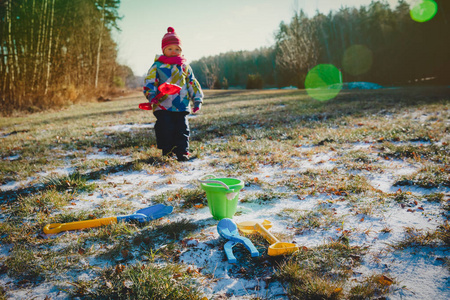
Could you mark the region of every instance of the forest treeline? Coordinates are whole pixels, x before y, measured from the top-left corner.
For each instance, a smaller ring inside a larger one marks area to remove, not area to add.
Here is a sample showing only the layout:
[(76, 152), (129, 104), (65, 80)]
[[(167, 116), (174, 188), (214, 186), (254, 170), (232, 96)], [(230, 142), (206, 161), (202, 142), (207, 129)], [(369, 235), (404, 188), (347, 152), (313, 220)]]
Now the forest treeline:
[[(301, 11), (294, 12), (290, 22), (280, 24), (275, 36), (275, 44), (271, 47), (247, 51), (230, 52), (201, 59), (190, 63), (202, 86), (209, 88), (226, 88), (231, 87), (254, 88), (295, 86), (302, 89), (307, 71), (319, 64), (332, 64), (342, 71), (344, 82), (367, 81), (387, 86), (409, 84), (424, 80), (428, 83), (449, 84), (450, 54), (448, 39), (450, 35), (450, 0), (435, 0), (438, 5), (438, 12), (432, 20), (421, 23), (411, 20), (409, 4), (401, 0), (392, 8), (384, 2), (374, 1), (369, 5), (356, 8), (344, 8), (326, 15), (319, 13), (310, 18)], [(113, 29), (118, 29), (120, 0), (0, 0), (0, 114), (7, 115), (16, 110), (36, 111), (99, 96), (135, 83), (135, 78), (130, 68), (117, 63), (117, 46), (110, 35)]]
[(450, 28), (450, 0), (434, 0), (438, 5), (438, 13), (428, 22), (417, 22), (412, 20), (408, 3), (400, 1), (393, 8), (383, 1), (373, 1), (370, 5), (357, 8), (343, 8), (336, 12), (331, 12), (327, 15), (319, 13), (310, 18), (301, 11), (295, 13), (290, 23), (281, 23), (275, 35), (275, 46), (248, 51), (229, 52), (215, 56), (206, 57), (190, 63), (201, 85), (210, 88), (246, 87), (251, 88), (295, 86), (303, 89), (305, 78), (309, 70), (319, 64), (332, 64), (341, 70), (344, 82), (363, 81), (372, 82), (386, 86), (404, 85), (421, 83), (450, 84), (450, 50), (449, 46)]
[(113, 28), (119, 29), (117, 23), (119, 19), (118, 10), (120, 0), (0, 0), (0, 88), (2, 113), (6, 114), (14, 110), (35, 110), (62, 105), (68, 102), (73, 102), (109, 91), (114, 88), (123, 87), (126, 80), (133, 76), (131, 69), (117, 63), (117, 47), (110, 34)]

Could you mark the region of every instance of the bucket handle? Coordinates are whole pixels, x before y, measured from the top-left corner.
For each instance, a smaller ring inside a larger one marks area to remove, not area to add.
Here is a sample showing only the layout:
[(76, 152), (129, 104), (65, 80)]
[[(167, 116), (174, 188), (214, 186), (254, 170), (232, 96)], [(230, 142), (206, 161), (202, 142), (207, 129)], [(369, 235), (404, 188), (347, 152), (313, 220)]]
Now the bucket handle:
[(223, 182), (216, 180), (212, 180), (210, 179), (217, 178), (213, 175), (206, 175), (197, 180), (201, 183), (216, 183), (221, 185), (228, 190), (230, 190), (229, 186)]

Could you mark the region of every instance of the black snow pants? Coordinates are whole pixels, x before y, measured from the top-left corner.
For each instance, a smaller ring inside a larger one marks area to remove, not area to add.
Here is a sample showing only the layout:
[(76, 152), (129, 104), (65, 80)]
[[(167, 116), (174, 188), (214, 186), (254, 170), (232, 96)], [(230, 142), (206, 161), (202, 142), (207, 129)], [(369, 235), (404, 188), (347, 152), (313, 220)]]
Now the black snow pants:
[(154, 126), (158, 148), (163, 150), (163, 154), (166, 155), (172, 152), (173, 153), (179, 155), (185, 154), (189, 152), (189, 139), (190, 133), (188, 120), (187, 118), (188, 112), (174, 112), (162, 110), (158, 110), (153, 113), (157, 120)]

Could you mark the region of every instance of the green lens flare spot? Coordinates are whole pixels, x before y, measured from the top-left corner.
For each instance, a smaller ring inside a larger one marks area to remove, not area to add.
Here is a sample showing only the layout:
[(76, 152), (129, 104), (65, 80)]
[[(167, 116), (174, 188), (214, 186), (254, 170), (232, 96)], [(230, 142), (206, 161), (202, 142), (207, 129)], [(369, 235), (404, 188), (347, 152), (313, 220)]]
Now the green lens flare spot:
[(342, 88), (341, 71), (334, 66), (330, 64), (320, 64), (315, 67), (309, 71), (306, 77), (305, 82), (305, 87), (308, 95), (317, 100), (323, 101), (332, 99), (332, 98), (336, 97)]
[(343, 70), (347, 73), (355, 76), (363, 74), (368, 72), (372, 66), (373, 60), (373, 55), (370, 49), (363, 45), (354, 45), (345, 50), (342, 62)]
[(433, 0), (419, 0), (418, 2), (413, 4), (411, 7), (410, 11), (410, 15), (413, 20), (417, 22), (426, 22), (430, 20), (436, 15), (438, 8), (437, 3)]

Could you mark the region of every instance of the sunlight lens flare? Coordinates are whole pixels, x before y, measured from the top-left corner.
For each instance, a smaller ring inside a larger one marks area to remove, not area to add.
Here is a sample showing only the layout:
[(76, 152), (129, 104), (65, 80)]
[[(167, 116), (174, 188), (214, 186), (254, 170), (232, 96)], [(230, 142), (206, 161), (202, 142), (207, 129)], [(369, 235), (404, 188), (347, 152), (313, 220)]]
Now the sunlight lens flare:
[(314, 99), (322, 101), (329, 100), (337, 96), (342, 88), (342, 84), (340, 70), (333, 65), (329, 64), (319, 64), (308, 72), (305, 81), (305, 87), (308, 94)]
[(413, 20), (417, 22), (426, 22), (430, 20), (436, 15), (438, 8), (437, 3), (433, 0), (420, 0), (413, 4), (412, 5), (410, 11), (410, 15)]
[(344, 71), (354, 76), (363, 74), (369, 71), (372, 65), (373, 61), (373, 55), (371, 50), (367, 46), (363, 45), (353, 45), (347, 49), (344, 53), (342, 64)]

